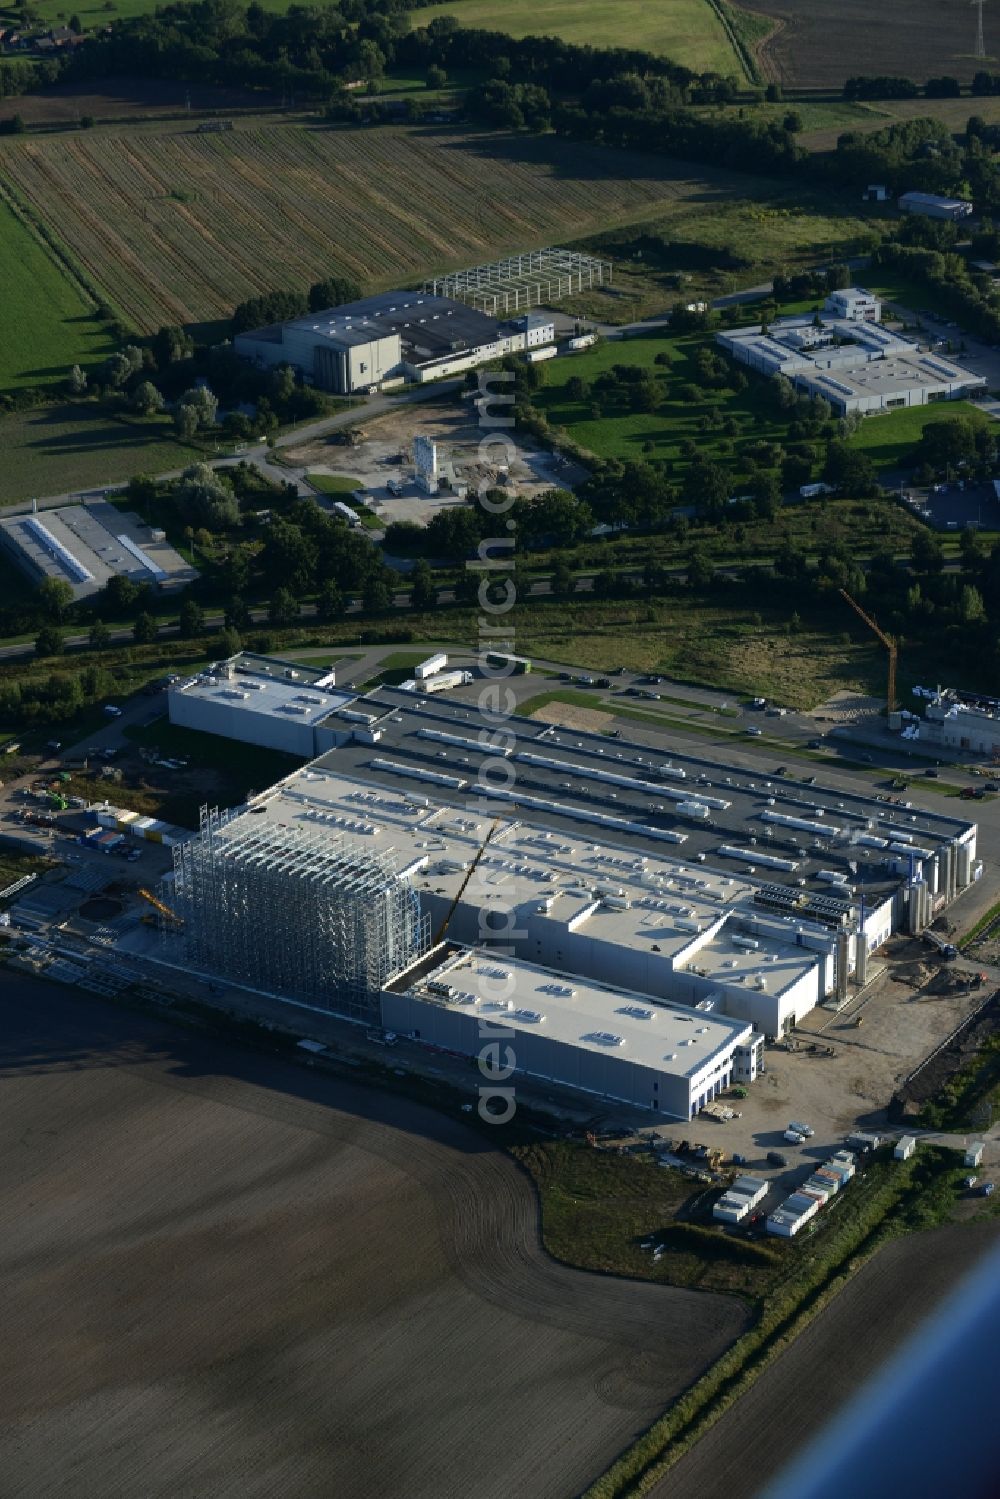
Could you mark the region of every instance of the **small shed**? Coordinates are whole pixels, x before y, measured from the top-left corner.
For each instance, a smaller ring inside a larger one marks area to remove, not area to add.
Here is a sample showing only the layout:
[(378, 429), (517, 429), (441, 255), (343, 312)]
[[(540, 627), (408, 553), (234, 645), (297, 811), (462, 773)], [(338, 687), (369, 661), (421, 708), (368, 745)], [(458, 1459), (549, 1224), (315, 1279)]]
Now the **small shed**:
[(904, 1136), (899, 1139), (894, 1149), (894, 1158), (900, 1160), (905, 1160), (910, 1158), (914, 1154), (916, 1145), (916, 1139), (912, 1136)]
[(984, 1150), (984, 1144), (981, 1140), (968, 1145), (965, 1152), (963, 1164), (967, 1167), (978, 1167), (982, 1161)]

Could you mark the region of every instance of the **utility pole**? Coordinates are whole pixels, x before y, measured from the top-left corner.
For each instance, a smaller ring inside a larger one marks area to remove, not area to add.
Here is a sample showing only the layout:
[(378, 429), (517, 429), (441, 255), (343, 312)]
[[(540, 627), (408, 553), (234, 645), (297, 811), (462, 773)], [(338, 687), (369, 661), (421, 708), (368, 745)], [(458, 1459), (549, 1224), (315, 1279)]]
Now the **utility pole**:
[(971, 0), (977, 11), (977, 30), (974, 56), (978, 59), (986, 58), (983, 23), (983, 8), (984, 0)]

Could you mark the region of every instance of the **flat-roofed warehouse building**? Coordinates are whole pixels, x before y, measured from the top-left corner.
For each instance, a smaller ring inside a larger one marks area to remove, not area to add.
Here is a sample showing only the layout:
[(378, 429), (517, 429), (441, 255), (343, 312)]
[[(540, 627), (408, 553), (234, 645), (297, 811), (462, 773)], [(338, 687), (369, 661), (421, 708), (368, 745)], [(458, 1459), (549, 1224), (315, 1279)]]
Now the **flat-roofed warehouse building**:
[(912, 191), (901, 194), (898, 200), (898, 206), (902, 212), (955, 221), (971, 217), (974, 205), (971, 201), (956, 199), (918, 191)]
[(332, 711), (347, 707), (356, 694), (335, 690), (335, 672), (243, 652), (173, 685), (169, 695), (169, 716), (173, 724), (310, 759), (317, 751), (317, 733)]
[(428, 1044), (475, 1057), (491, 1044), (498, 1046), (497, 1068), (509, 1066), (519, 1073), (687, 1121), (731, 1083), (738, 1053), (750, 1044), (751, 1027), (746, 1023), (652, 1000), (624, 989), (477, 949), (449, 945), (440, 947), (387, 984), (380, 999), (383, 1026)]
[(503, 322), (463, 302), (425, 292), (400, 290), (377, 294), (352, 303), (236, 335), (233, 348), (237, 354), (267, 368), (289, 364), (319, 388), (341, 394), (363, 393), (393, 381), (432, 379), (450, 375), (527, 347), (529, 332), (533, 343), (548, 341), (555, 333), (550, 323), (547, 338), (540, 338), (537, 327)]
[(163, 532), (145, 525), (139, 517), (101, 500), (47, 509), (36, 513), (8, 516), (0, 520), (0, 542), (23, 572), (38, 583), (47, 578), (58, 578), (69, 584), (76, 600), (98, 593), (116, 574), (163, 592), (181, 589), (198, 574), (166, 540)]
[(825, 398), (838, 414), (885, 411), (962, 397), (987, 385), (984, 378), (935, 353), (922, 351), (912, 340), (901, 337), (872, 320), (879, 304), (858, 288), (836, 293), (827, 299), (827, 315), (818, 320), (804, 314), (776, 320), (765, 330), (761, 324), (717, 333), (716, 341), (733, 359), (771, 378), (783, 376), (804, 393)]

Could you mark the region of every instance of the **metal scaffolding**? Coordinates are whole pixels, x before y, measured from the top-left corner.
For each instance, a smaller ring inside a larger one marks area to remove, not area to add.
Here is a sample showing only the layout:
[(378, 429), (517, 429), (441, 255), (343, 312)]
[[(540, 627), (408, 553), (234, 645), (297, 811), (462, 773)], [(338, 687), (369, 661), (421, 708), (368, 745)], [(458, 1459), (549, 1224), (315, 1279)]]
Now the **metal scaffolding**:
[(362, 849), (338, 833), (278, 825), (249, 815), (224, 814), (202, 807), (198, 835), (173, 849), (174, 883), (169, 905), (182, 921), (185, 959), (189, 965), (275, 994), (357, 1019), (377, 1019), (379, 991), (391, 977), (418, 959), (428, 944), (428, 919), (421, 916), (419, 896), (389, 857)]
[(462, 301), (488, 314), (511, 313), (545, 305), (575, 293), (612, 283), (612, 262), (556, 247), (509, 257), (426, 281), (423, 286), (424, 293)]

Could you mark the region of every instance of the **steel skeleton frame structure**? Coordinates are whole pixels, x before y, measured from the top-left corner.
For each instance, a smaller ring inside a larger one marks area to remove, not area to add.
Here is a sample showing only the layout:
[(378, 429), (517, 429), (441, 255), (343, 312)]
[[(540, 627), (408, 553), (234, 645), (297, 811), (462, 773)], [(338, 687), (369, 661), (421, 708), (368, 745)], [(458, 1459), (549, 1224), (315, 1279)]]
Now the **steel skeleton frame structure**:
[(174, 889), (170, 904), (184, 923), (185, 962), (190, 965), (314, 1007), (364, 1021), (377, 1020), (379, 995), (387, 980), (417, 960), (428, 945), (428, 918), (421, 916), (418, 894), (398, 872), (392, 855), (370, 853), (331, 833), (264, 823), (202, 807), (199, 834), (174, 849)]
[(524, 311), (581, 291), (611, 283), (613, 270), (611, 262), (581, 253), (556, 247), (509, 257), (426, 281), (423, 286), (424, 293), (466, 302), (481, 311), (494, 314)]

